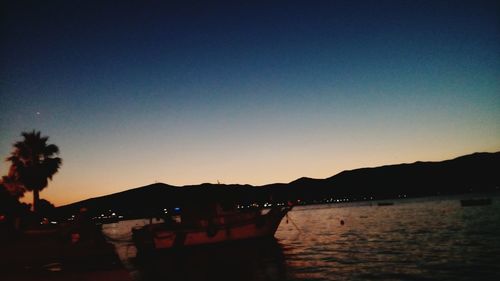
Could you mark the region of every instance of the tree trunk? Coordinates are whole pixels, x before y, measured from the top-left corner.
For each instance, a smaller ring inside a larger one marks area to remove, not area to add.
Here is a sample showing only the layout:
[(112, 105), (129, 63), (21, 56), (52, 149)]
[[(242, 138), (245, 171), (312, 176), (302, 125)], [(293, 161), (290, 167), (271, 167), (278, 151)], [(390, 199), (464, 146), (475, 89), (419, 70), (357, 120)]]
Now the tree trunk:
[(39, 191), (35, 189), (33, 191), (33, 210), (36, 214), (38, 210), (38, 204), (40, 199), (39, 196)]

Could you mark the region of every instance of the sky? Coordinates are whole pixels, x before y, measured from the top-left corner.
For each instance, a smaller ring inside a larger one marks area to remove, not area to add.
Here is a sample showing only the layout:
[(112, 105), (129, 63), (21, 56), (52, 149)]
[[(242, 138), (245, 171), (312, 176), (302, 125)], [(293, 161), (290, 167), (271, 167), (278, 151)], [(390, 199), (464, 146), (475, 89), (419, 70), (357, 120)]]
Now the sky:
[[(2, 1), (0, 12), (0, 157), (7, 158), (22, 131), (38, 130), (60, 148), (63, 166), (40, 195), (57, 206), (158, 182), (181, 186), (209, 182), (262, 185), (279, 182), (289, 182), (301, 177), (326, 178), (345, 170), (391, 164), (444, 160), (475, 152), (500, 151), (500, 2), (496, 1), (400, 1), (74, 1)], [(2, 161), (0, 172), (7, 174), (9, 163)], [(31, 201), (28, 193), (23, 200)]]

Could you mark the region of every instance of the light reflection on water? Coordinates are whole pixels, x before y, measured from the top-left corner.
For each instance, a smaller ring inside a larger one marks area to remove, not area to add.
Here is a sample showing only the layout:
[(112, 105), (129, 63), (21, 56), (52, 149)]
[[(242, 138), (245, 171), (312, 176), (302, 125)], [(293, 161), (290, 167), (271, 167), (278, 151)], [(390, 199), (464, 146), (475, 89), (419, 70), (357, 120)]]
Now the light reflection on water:
[(143, 224), (147, 221), (126, 221), (115, 224), (106, 225), (102, 228), (116, 246), (118, 254), (135, 279), (140, 280), (347, 280), (442, 280), (446, 279), (461, 280), (498, 280), (500, 275), (500, 202), (496, 197), (492, 205), (462, 208), (457, 200), (428, 201), (408, 203), (396, 201), (394, 206), (376, 206), (346, 205), (340, 208), (336, 205), (322, 205), (297, 207), (289, 215), (289, 224), (284, 218), (275, 236), (276, 240), (261, 240), (242, 243), (196, 248), (185, 251), (163, 253), (154, 257), (136, 258), (136, 252), (130, 240), (131, 226)]

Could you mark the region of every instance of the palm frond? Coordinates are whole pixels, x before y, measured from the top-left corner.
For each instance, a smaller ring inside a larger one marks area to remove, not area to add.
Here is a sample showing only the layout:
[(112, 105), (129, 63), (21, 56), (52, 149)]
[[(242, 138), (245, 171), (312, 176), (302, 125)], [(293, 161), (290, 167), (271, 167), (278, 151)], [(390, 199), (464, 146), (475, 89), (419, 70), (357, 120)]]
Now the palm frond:
[(43, 174), (51, 180), (52, 180), (53, 175), (57, 172), (60, 167), (62, 163), (62, 159), (58, 157), (54, 158), (47, 158), (42, 164), (41, 170), (42, 169), (43, 170)]
[(45, 157), (50, 157), (55, 154), (58, 154), (59, 152), (59, 148), (55, 145), (53, 144), (49, 144), (51, 145), (48, 145), (44, 148), (43, 153)]

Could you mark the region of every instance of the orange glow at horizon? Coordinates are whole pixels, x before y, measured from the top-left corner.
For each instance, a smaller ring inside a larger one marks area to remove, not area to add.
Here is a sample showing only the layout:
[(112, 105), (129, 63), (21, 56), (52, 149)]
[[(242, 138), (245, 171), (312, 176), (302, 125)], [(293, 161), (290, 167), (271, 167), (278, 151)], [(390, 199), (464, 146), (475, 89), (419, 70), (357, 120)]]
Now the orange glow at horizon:
[[(87, 199), (106, 195), (159, 182), (176, 186), (193, 185), (204, 183), (243, 184), (250, 184), (256, 186), (280, 182), (287, 183), (304, 176), (314, 178), (327, 178), (345, 170), (367, 167), (372, 167), (390, 164), (409, 163), (417, 161), (439, 161), (448, 159), (474, 152), (466, 151), (460, 154), (445, 153), (441, 151), (442, 155), (432, 157), (422, 152), (413, 151), (413, 155), (386, 155), (386, 161), (383, 157), (383, 150), (378, 153), (367, 154), (360, 153), (356, 154), (336, 152), (336, 157), (328, 157), (320, 158), (316, 155), (297, 155), (275, 161), (271, 159), (262, 160), (247, 158), (239, 162), (235, 160), (216, 165), (197, 166), (195, 170), (190, 166), (181, 166), (174, 163), (167, 163), (163, 166), (158, 165), (152, 168), (139, 165), (117, 166), (113, 169), (103, 169), (96, 166), (89, 168), (85, 176), (80, 175), (81, 167), (72, 165), (71, 159), (66, 159), (60, 171), (40, 194), (41, 198), (48, 200), (56, 206), (68, 204)], [(21, 201), (32, 204), (32, 192), (27, 192)], [(296, 159), (302, 159), (302, 161), (293, 161)], [(499, 150), (489, 150), (493, 152)]]

